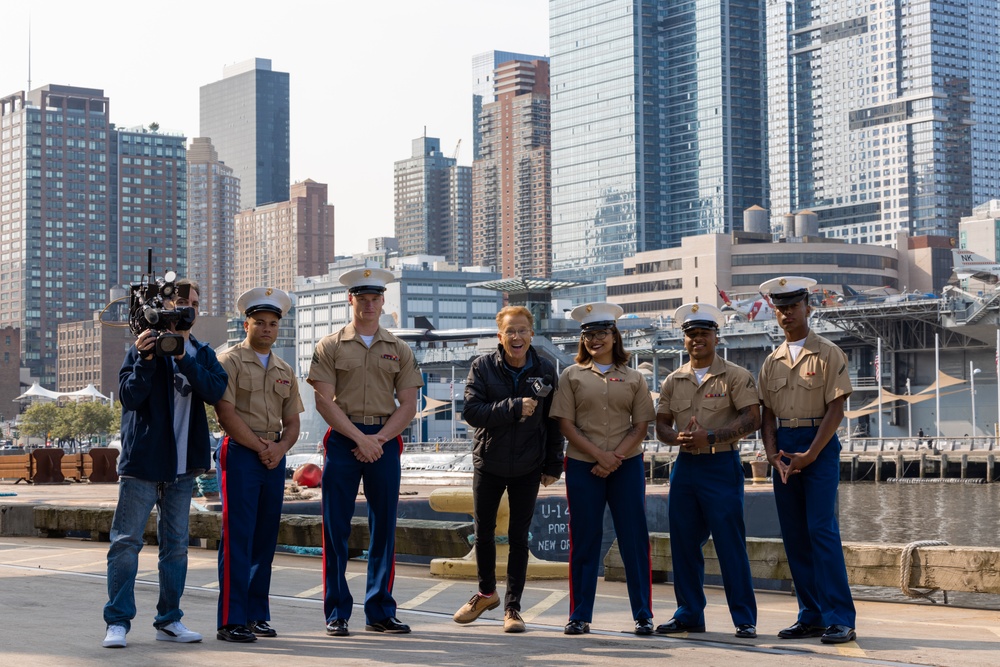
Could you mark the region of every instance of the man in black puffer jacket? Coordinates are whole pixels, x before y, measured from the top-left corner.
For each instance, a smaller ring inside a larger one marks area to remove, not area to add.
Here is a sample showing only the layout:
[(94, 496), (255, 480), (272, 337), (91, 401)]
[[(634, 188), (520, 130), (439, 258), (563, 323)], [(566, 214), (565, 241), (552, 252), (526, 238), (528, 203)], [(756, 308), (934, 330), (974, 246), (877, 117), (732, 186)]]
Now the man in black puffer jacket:
[(546, 486), (558, 480), (563, 468), (563, 440), (557, 423), (549, 419), (549, 411), (557, 374), (551, 362), (540, 357), (531, 346), (534, 318), (525, 307), (508, 306), (497, 314), (499, 346), (496, 352), (478, 357), (472, 364), (465, 389), (464, 420), (475, 429), (473, 494), (479, 591), (453, 617), (457, 623), (468, 623), (501, 604), (496, 588), (496, 553), (495, 538), (496, 516), (503, 493), (507, 491), (510, 505), (509, 542), (504, 632), (524, 632), (525, 626), (519, 614), (529, 555), (528, 534), (540, 483)]

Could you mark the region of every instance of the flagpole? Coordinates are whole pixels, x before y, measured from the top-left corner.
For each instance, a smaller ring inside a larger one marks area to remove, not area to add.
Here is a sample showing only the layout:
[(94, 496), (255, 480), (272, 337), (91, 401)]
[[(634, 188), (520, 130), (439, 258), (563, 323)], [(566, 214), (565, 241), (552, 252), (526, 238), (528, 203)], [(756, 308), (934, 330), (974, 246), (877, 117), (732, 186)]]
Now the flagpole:
[(1000, 328), (997, 329), (997, 347), (995, 357), (995, 364), (997, 372), (998, 382), (998, 414), (997, 423), (995, 427), (995, 436), (998, 440), (998, 445), (1000, 445)]
[(883, 435), (882, 420), (883, 422), (883, 409), (881, 371), (881, 357), (882, 341), (879, 337), (877, 343), (877, 352), (875, 360), (875, 368), (876, 380), (878, 388), (878, 436), (881, 442)]
[(450, 390), (451, 398), (451, 440), (453, 443), (456, 439), (456, 418), (455, 411), (456, 407), (455, 402), (455, 369), (454, 365), (451, 365), (451, 392)]
[[(907, 400), (908, 410), (908, 437), (912, 439), (912, 401)], [(911, 387), (910, 378), (906, 378), (906, 384), (907, 396), (909, 397), (911, 394)]]
[(935, 334), (935, 390), (936, 422), (936, 437), (941, 438), (940, 403), (940, 371), (939, 348), (939, 334)]

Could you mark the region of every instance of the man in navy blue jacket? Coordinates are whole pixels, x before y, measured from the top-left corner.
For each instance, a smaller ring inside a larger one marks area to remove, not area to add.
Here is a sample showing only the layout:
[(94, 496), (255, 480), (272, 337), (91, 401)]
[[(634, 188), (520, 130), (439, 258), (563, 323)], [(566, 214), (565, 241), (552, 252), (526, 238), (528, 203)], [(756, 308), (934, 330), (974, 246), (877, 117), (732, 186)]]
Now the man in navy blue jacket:
[[(180, 620), (184, 613), (178, 607), (186, 580), (189, 511), (195, 478), (210, 467), (211, 453), (205, 403), (214, 404), (223, 397), (228, 378), (211, 347), (194, 339), (189, 330), (173, 331), (184, 337), (184, 352), (168, 358), (154, 355), (156, 331), (143, 331), (127, 353), (119, 374), (119, 395), (123, 407), (121, 425), (122, 452), (118, 469), (120, 477), (119, 496), (111, 530), (107, 580), (109, 599), (103, 610), (108, 631), (102, 645), (109, 648), (125, 648), (126, 635), (136, 614), (134, 586), (145, 527), (154, 505), (157, 509), (159, 556), (159, 597), (154, 624), (157, 640), (187, 643), (201, 641), (201, 635), (186, 628)], [(193, 281), (178, 280), (176, 300), (165, 302), (166, 308), (199, 307), (199, 288)]]

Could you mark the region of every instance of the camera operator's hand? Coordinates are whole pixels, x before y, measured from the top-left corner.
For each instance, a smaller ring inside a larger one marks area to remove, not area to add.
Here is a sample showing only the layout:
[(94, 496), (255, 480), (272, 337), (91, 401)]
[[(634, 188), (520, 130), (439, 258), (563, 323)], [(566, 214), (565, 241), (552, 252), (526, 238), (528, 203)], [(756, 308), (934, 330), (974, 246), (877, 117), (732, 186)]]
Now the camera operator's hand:
[(148, 329), (139, 334), (135, 344), (142, 359), (148, 361), (152, 359), (154, 355), (154, 351), (157, 335), (155, 331)]

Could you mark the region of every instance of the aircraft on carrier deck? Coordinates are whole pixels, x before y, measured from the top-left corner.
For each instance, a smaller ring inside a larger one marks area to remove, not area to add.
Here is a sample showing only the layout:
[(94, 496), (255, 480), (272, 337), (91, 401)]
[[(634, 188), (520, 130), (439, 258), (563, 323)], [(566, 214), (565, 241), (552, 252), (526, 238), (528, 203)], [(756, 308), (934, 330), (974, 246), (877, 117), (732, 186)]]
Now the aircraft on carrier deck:
[(953, 270), (958, 279), (974, 279), (990, 285), (996, 285), (1000, 280), (1000, 264), (968, 250), (960, 249), (952, 249), (954, 264)]
[(725, 313), (734, 313), (745, 318), (749, 321), (761, 321), (774, 319), (774, 314), (773, 307), (768, 299), (761, 295), (744, 299), (732, 300), (723, 290), (719, 289), (718, 293), (724, 304), (721, 310)]

